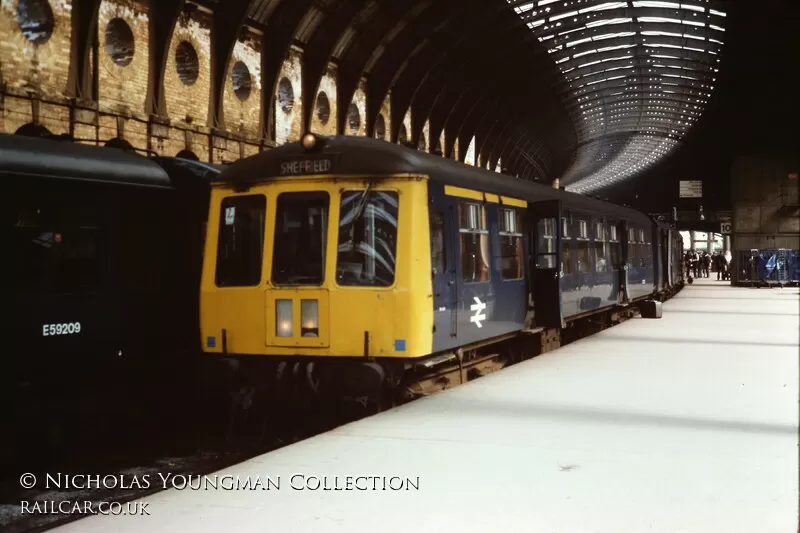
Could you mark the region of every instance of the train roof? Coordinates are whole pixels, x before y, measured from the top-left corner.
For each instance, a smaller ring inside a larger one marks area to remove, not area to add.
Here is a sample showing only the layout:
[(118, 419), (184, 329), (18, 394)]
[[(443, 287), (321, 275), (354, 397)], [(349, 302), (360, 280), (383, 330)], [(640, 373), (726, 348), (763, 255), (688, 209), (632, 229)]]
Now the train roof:
[(85, 145), (66, 141), (7, 134), (0, 134), (0, 175), (4, 174), (120, 184), (144, 187), (173, 188), (169, 177), (162, 167), (142, 156), (114, 148)]
[[(319, 161), (317, 169), (324, 169), (325, 174), (339, 176), (381, 177), (390, 174), (421, 174), (429, 176), (431, 180), (454, 186), (513, 197), (532, 202), (559, 199), (565, 207), (611, 216), (651, 222), (651, 218), (638, 211), (574, 193), (558, 190), (550, 186), (497, 173), (392, 143), (366, 137), (348, 136), (317, 136), (317, 145), (308, 151), (298, 142), (288, 143), (235, 162), (220, 174), (219, 181), (235, 185), (260, 182), (265, 180), (294, 175), (308, 175), (322, 172), (297, 172), (293, 174), (291, 163)], [(299, 167), (305, 171), (315, 166), (307, 163)]]
[(204, 182), (211, 182), (218, 179), (221, 172), (226, 169), (228, 165), (211, 164), (195, 160), (177, 157), (161, 156), (156, 156), (151, 159), (158, 164), (168, 172), (172, 176), (178, 173), (183, 173), (199, 179)]

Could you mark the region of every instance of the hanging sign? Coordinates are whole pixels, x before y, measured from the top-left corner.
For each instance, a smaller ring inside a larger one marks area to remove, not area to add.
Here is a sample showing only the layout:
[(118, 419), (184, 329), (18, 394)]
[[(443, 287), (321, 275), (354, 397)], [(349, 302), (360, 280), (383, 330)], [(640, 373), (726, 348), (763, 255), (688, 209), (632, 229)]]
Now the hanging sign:
[(688, 181), (679, 181), (679, 198), (702, 198), (702, 181), (698, 180), (692, 180)]

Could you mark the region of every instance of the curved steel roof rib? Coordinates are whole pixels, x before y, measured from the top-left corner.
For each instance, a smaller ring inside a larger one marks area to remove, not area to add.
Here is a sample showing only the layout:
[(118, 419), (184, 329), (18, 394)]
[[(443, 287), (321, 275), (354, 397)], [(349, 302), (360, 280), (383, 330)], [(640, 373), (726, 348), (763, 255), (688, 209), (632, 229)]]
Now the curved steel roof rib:
[[(300, 102), (304, 125), (308, 129), (316, 95), (329, 63), (336, 64), (337, 134), (347, 131), (345, 114), (362, 83), (366, 96), (365, 133), (373, 136), (376, 121), (387, 99), (391, 107), (387, 140), (400, 143), (401, 137), (417, 146), (429, 144), (431, 149), (439, 145), (444, 155), (464, 161), (473, 138), (475, 164), (487, 168), (501, 167), (507, 173), (525, 179), (550, 179), (565, 172), (573, 162), (577, 138), (570, 110), (558, 93), (560, 72), (547, 53), (546, 46), (502, 0), (191, 0), (213, 11), (212, 46), (212, 103), (208, 121), (221, 130), (225, 127), (223, 92), (232, 52), (243, 25), (259, 29), (262, 36), (260, 134), (269, 139), (276, 121), (274, 100), (284, 59), (292, 45), (302, 49), (302, 96)], [(188, 0), (160, 0), (154, 4), (155, 29), (152, 60), (164, 66), (171, 29)], [(149, 87), (149, 111), (163, 112), (163, 66)], [(408, 110), (411, 114), (411, 128), (400, 136), (401, 126)], [(95, 0), (73, 0), (88, 5)]]
[(548, 50), (561, 73), (559, 91), (572, 118), (578, 139), (578, 149), (573, 163), (561, 177), (561, 184), (573, 192), (588, 193), (639, 174), (677, 148), (683, 137), (698, 119), (715, 86), (724, 39), (726, 14), (717, 0), (694, 0), (686, 2), (637, 0), (619, 1), (591, 0), (506, 0)]

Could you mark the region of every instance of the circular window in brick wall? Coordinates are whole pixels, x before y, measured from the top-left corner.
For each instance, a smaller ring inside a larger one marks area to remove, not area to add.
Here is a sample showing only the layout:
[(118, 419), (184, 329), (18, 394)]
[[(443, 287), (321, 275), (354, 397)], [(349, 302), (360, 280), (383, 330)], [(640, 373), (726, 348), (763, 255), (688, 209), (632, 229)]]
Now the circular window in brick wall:
[(232, 80), (234, 93), (240, 101), (246, 101), (250, 96), (252, 88), (252, 78), (249, 69), (245, 63), (241, 61), (239, 61), (234, 64), (232, 71)]
[(330, 104), (327, 96), (325, 92), (319, 92), (317, 99), (316, 109), (317, 117), (322, 125), (326, 125), (330, 118)]
[(194, 84), (197, 80), (199, 75), (199, 58), (193, 45), (187, 41), (183, 41), (177, 46), (175, 54), (176, 67), (179, 78), (185, 85), (190, 86)]
[(132, 61), (134, 56), (135, 50), (134, 36), (131, 28), (126, 21), (120, 18), (115, 18), (108, 22), (105, 32), (106, 46), (106, 50), (114, 63), (122, 67), (128, 66)]
[(279, 81), (278, 90), (278, 102), (284, 113), (289, 114), (293, 110), (294, 102), (294, 92), (290, 80), (284, 77)]
[(408, 141), (407, 130), (405, 126), (406, 125), (401, 125), (401, 126), (398, 137), (398, 143), (402, 145), (403, 144), (404, 144)]
[(350, 127), (352, 132), (357, 133), (360, 128), (361, 123), (361, 119), (359, 111), (357, 106), (355, 103), (351, 103), (348, 110), (348, 123)]
[(26, 39), (35, 44), (40, 45), (46, 43), (51, 37), (55, 23), (52, 8), (47, 0), (19, 0), (17, 8), (17, 22), (21, 31)]
[(374, 133), (376, 139), (385, 140), (385, 120), (382, 114), (379, 114), (376, 120), (375, 128)]

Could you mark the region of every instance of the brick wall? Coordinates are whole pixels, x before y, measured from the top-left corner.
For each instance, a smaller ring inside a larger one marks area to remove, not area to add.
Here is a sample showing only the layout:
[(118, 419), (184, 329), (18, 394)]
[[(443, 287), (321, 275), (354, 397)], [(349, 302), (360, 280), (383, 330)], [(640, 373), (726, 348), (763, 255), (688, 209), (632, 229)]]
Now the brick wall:
[(411, 111), (409, 107), (404, 117), (402, 124), (398, 134), (398, 143), (402, 144), (402, 143), (411, 141)]
[(422, 136), (418, 145), (419, 149), (429, 152), (433, 149), (430, 142), (430, 120), (428, 119), (424, 124), (422, 132)]
[(350, 135), (366, 135), (366, 81), (362, 77), (354, 94), (352, 103), (349, 105), (354, 106), (358, 114), (358, 128), (352, 128), (350, 122), (350, 108), (348, 108), (348, 117), (345, 123), (345, 134)]
[[(167, 114), (173, 123), (182, 123), (197, 126), (207, 126), (208, 111), (210, 91), (210, 34), (211, 14), (199, 9), (191, 17), (181, 18), (176, 26), (169, 45), (164, 79)], [(196, 60), (192, 53), (192, 49), (196, 55)], [(180, 57), (175, 56), (180, 52)]]
[(18, 0), (0, 0), (0, 80), (0, 84), (5, 84), (5, 93), (0, 100), (0, 131), (12, 133), (25, 124), (37, 122), (56, 134), (69, 132), (69, 112), (59, 107), (66, 102), (64, 96), (69, 71), (71, 28), (71, 4), (66, 0), (53, 0), (46, 4), (46, 9), (35, 16), (25, 20), (26, 34), (18, 22)]
[[(98, 15), (99, 54), (98, 59), (99, 89), (98, 102), (73, 102), (64, 95), (69, 72), (71, 28), (71, 0), (49, 0), (52, 15), (48, 38), (25, 37), (17, 21), (18, 0), (0, 0), (0, 132), (12, 132), (27, 123), (38, 122), (54, 133), (72, 132), (82, 142), (101, 144), (115, 137), (122, 137), (136, 147), (171, 156), (188, 149), (203, 161), (231, 161), (257, 153), (264, 141), (259, 130), (261, 91), (261, 58), (262, 34), (251, 28), (243, 42), (237, 41), (227, 71), (222, 101), (226, 132), (211, 131), (207, 122), (210, 93), (211, 13), (201, 6), (189, 17), (182, 15), (169, 42), (164, 75), (166, 117), (148, 117), (144, 113), (149, 75), (149, 10), (150, 0), (101, 0)], [(344, 109), (337, 109), (337, 68), (330, 64), (321, 80), (311, 118), (312, 129), (322, 134), (364, 135), (366, 131), (366, 80), (360, 80), (352, 102)], [(285, 112), (282, 106), (279, 83), (275, 100), (275, 144), (299, 140), (302, 134), (302, 49), (292, 46), (286, 56), (279, 79), (289, 83), (291, 101)], [(246, 65), (251, 80), (249, 96), (239, 98), (234, 90), (234, 68), (239, 61)], [(379, 106), (387, 141), (391, 130), (391, 94)], [(180, 61), (175, 57), (184, 40), (196, 56), (195, 70), (187, 69), (187, 50), (182, 47)], [(328, 117), (324, 125), (316, 111), (321, 92), (327, 97)], [(431, 124), (425, 123), (421, 148), (428, 151), (435, 145), (429, 137)], [(345, 116), (343, 132), (337, 132), (337, 116), (340, 112)], [(411, 131), (411, 110), (402, 121), (409, 136)], [(40, 24), (33, 31), (43, 31)]]
[[(283, 63), (274, 100), (275, 112), (275, 140), (277, 145), (299, 140), (302, 134), (302, 65), (301, 61), (302, 55), (298, 49), (292, 47)], [(281, 93), (283, 85), (290, 87), (290, 91)]]
[(337, 86), (336, 81), (337, 71), (335, 65), (329, 64), (327, 69), (320, 82), (319, 89), (315, 99), (312, 113), (311, 131), (323, 135), (337, 135)]
[(473, 136), (467, 148), (465, 156), (465, 164), (475, 166), (476, 164), (475, 152), (476, 148), (476, 140), (474, 136)]
[(445, 142), (445, 133), (444, 129), (442, 129), (439, 136), (438, 141), (432, 139), (429, 144), (430, 144), (430, 150), (432, 151), (436, 149), (440, 150), (440, 151), (444, 152)]
[[(259, 131), (261, 92), (261, 53), (262, 35), (250, 30), (245, 41), (237, 40), (228, 69), (224, 90), (224, 116), (226, 129), (251, 139), (256, 139), (260, 138)], [(242, 74), (249, 75), (249, 92), (243, 88), (239, 88), (239, 96), (234, 89), (234, 79), (241, 84), (243, 80), (239, 80)]]
[[(383, 118), (385, 125), (385, 134), (383, 140), (390, 141), (391, 121), (391, 104), (390, 95), (387, 95), (379, 110), (379, 115)], [(375, 131), (377, 137), (379, 138), (377, 134), (377, 127)]]
[(100, 5), (98, 20), (99, 63), (99, 110), (106, 112), (128, 115), (132, 113), (143, 114), (149, 76), (149, 9), (145, 2), (130, 0), (103, 0)]
[[(66, 0), (51, 0), (48, 4), (50, 13), (44, 13), (52, 16), (49, 21), (52, 29), (48, 37), (46, 32), (40, 31), (44, 28), (35, 24), (38, 20), (31, 19), (27, 38), (23, 33), (17, 20), (18, 10), (18, 0), (0, 0), (0, 76), (9, 87), (27, 89), (40, 94), (63, 95), (67, 81), (69, 69), (71, 33), (71, 3)], [(40, 37), (40, 41), (34, 44), (29, 37)]]

